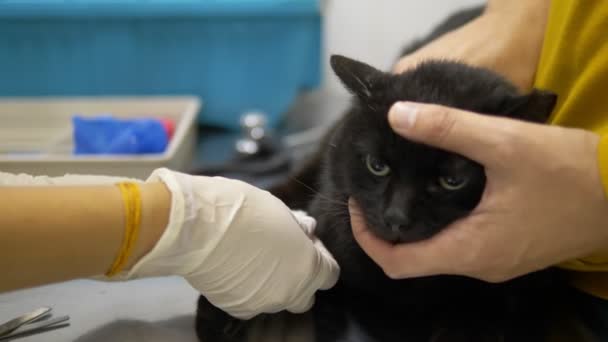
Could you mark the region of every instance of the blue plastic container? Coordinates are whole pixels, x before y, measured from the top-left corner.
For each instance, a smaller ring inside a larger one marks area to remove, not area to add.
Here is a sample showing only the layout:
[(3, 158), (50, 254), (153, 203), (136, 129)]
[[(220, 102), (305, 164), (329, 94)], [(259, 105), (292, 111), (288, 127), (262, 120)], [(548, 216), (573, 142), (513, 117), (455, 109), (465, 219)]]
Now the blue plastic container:
[(246, 111), (259, 110), (267, 113), (270, 125), (277, 125), (300, 90), (315, 88), (321, 83), (321, 14), (319, 0), (89, 0), (0, 1), (0, 96), (162, 95), (189, 94), (200, 96), (204, 103), (198, 122), (236, 129), (241, 115)]

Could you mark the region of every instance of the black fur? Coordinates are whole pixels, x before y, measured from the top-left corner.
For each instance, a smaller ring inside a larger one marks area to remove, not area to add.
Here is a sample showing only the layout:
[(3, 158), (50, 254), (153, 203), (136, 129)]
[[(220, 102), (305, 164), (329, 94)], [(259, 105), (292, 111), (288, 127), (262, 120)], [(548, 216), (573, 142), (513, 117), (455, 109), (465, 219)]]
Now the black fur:
[[(555, 95), (539, 90), (522, 95), (503, 78), (487, 70), (447, 61), (430, 61), (400, 75), (384, 73), (368, 65), (340, 56), (332, 56), (331, 67), (354, 96), (352, 108), (330, 131), (316, 154), (302, 171), (294, 175), (294, 179), (306, 179), (308, 187), (316, 189), (313, 195), (304, 191), (298, 180), (276, 187), (273, 192), (289, 205), (306, 209), (318, 220), (317, 233), (341, 266), (341, 276), (338, 285), (331, 290), (318, 292), (314, 313), (316, 342), (357, 341), (410, 341), (414, 342), (441, 341), (556, 341), (570, 333), (565, 340), (581, 340), (580, 324), (572, 312), (568, 298), (569, 291), (556, 269), (546, 269), (499, 285), (459, 276), (438, 276), (399, 280), (390, 279), (359, 247), (352, 236), (347, 205), (349, 196), (357, 200), (370, 227), (377, 236), (392, 242), (410, 242), (428, 238), (456, 219), (468, 214), (478, 203), (485, 185), (485, 174), (482, 166), (461, 156), (405, 140), (391, 131), (386, 114), (393, 103), (405, 100), (440, 104), (482, 113), (538, 122), (542, 122), (550, 115), (556, 99)], [(197, 331), (201, 340), (212, 342), (245, 341), (248, 323), (235, 320), (212, 306), (201, 296), (197, 321)], [(445, 190), (445, 180), (466, 184), (459, 189)], [(349, 327), (357, 327), (366, 334), (348, 335)], [(387, 174), (375, 175), (370, 169), (370, 164), (374, 171), (390, 169)], [(273, 315), (262, 315), (259, 319), (271, 319)]]

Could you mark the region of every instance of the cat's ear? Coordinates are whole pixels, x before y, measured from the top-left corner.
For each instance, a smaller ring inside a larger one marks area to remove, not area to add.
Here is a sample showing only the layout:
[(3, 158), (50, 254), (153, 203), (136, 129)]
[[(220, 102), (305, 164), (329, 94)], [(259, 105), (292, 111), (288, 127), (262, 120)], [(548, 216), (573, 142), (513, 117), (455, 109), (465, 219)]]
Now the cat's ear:
[(557, 94), (545, 90), (533, 89), (531, 93), (517, 97), (511, 100), (507, 109), (507, 114), (512, 117), (528, 121), (540, 123), (545, 123), (551, 114), (557, 101)]
[(372, 97), (374, 85), (384, 74), (383, 72), (367, 64), (338, 55), (332, 55), (330, 59), (330, 65), (337, 76), (348, 90), (362, 99), (368, 99)]

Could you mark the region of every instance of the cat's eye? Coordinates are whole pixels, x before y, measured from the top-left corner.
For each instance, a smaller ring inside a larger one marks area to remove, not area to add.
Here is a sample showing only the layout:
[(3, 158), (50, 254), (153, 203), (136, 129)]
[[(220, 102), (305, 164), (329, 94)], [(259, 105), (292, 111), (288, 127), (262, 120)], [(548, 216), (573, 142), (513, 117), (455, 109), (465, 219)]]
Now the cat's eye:
[(461, 189), (468, 183), (468, 179), (464, 177), (460, 176), (452, 175), (448, 175), (450, 176), (440, 176), (438, 180), (440, 186), (444, 189), (449, 191), (453, 191)]
[(366, 164), (369, 171), (373, 174), (377, 176), (381, 177), (385, 176), (389, 174), (391, 170), (389, 166), (385, 163), (378, 159), (370, 155), (366, 155)]

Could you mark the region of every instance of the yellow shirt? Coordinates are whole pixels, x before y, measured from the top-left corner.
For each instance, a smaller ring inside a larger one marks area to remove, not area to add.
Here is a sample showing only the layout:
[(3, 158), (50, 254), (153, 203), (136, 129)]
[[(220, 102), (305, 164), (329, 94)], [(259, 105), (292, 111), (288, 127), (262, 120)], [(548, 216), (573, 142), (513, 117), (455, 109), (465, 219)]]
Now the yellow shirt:
[[(558, 95), (558, 102), (550, 120), (550, 124), (582, 128), (596, 132), (602, 137), (598, 154), (601, 175), (605, 191), (608, 197), (608, 0), (552, 0), (543, 48), (535, 81), (535, 87), (555, 91)], [(563, 263), (562, 267), (571, 270), (586, 272), (573, 272), (573, 281), (576, 286), (585, 291), (608, 300), (608, 245), (605, 251), (600, 251), (586, 258)]]

